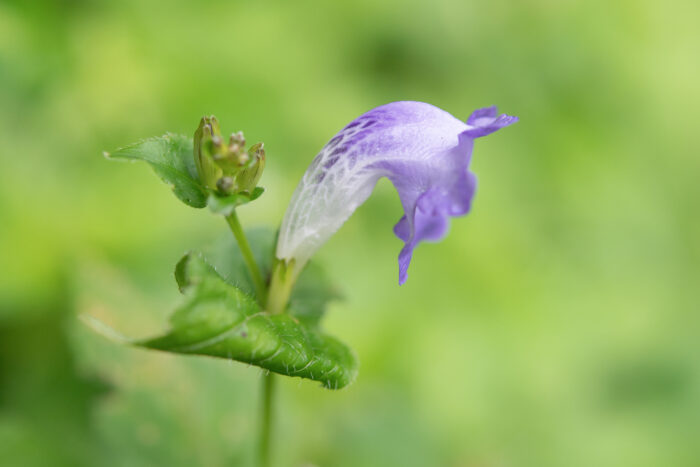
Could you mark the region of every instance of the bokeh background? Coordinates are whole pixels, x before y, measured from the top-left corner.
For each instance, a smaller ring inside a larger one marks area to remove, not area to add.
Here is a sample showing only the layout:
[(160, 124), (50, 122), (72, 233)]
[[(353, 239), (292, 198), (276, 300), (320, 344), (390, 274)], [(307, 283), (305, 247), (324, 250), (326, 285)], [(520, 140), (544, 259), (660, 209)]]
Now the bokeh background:
[(200, 2), (123, 0), (22, 1), (0, 1), (0, 464), (7, 466), (249, 466), (253, 462), (260, 371), (237, 363), (129, 349), (97, 335), (77, 318), (82, 314), (99, 315), (126, 334), (142, 336), (159, 331), (179, 298), (171, 271), (182, 253), (227, 234), (223, 220), (181, 204), (145, 165), (107, 162), (101, 152), (166, 131), (192, 134), (202, 114), (217, 114), (225, 131), (244, 130), (250, 142), (265, 141), (268, 157), (264, 197), (239, 212), (246, 226), (276, 226), (304, 169), (323, 144), (342, 126), (371, 107), (396, 100), (426, 100), (464, 119), (475, 108), (494, 104), (521, 118), (520, 123), (476, 143), (473, 167), (481, 182), (471, 215), (453, 221), (449, 236), (439, 244), (422, 244), (415, 254), (407, 284), (398, 288), (396, 257), (401, 246), (390, 230), (401, 213), (397, 195), (386, 181), (317, 256), (347, 298), (331, 306), (324, 327), (356, 349), (362, 364), (357, 382), (341, 392), (327, 391), (310, 382), (287, 378), (279, 387), (274, 457), (278, 466), (598, 466), (700, 466), (700, 182), (697, 110), (700, 106), (700, 2), (680, 0), (667, 4), (653, 0), (414, 1), (398, 0)]

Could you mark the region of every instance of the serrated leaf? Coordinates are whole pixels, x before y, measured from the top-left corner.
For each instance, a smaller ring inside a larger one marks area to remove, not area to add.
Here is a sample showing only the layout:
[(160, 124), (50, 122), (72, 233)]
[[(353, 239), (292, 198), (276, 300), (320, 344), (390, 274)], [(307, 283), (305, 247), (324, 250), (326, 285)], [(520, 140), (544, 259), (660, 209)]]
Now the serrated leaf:
[(111, 153), (105, 153), (106, 158), (129, 160), (141, 160), (147, 162), (164, 182), (171, 186), (176, 196), (187, 205), (196, 208), (204, 208), (207, 203), (207, 190), (199, 181), (193, 155), (193, 146), (192, 139), (183, 135), (167, 134), (160, 137), (150, 138), (119, 149)]
[(204, 355), (230, 359), (258, 366), (270, 371), (290, 376), (296, 376), (321, 382), (323, 386), (332, 389), (342, 388), (354, 380), (357, 372), (357, 361), (352, 351), (338, 340), (325, 334), (315, 325), (309, 325), (289, 314), (272, 315), (264, 312), (250, 295), (226, 282), (201, 255), (190, 253), (180, 261), (176, 269), (176, 277), (186, 302), (175, 311), (170, 320), (171, 330), (162, 336), (134, 343), (143, 347), (177, 353)]
[(211, 211), (216, 214), (221, 214), (225, 216), (230, 215), (233, 210), (237, 207), (248, 203), (255, 200), (261, 196), (264, 191), (264, 187), (256, 187), (251, 194), (241, 193), (237, 193), (229, 195), (221, 195), (217, 193), (210, 193), (210, 194), (207, 200), (207, 204)]
[[(306, 324), (313, 326), (317, 325), (326, 309), (327, 303), (342, 296), (327, 277), (323, 269), (317, 263), (310, 261), (300, 275), (290, 298), (289, 307), (289, 313)], [(242, 290), (249, 295), (254, 296), (255, 290), (239, 248), (231, 236), (227, 235), (210, 247), (204, 250), (203, 257), (217, 272), (226, 282)], [(253, 229), (245, 232), (252, 250), (262, 274), (265, 278), (269, 278), (271, 273), (276, 237), (274, 232), (269, 229)]]

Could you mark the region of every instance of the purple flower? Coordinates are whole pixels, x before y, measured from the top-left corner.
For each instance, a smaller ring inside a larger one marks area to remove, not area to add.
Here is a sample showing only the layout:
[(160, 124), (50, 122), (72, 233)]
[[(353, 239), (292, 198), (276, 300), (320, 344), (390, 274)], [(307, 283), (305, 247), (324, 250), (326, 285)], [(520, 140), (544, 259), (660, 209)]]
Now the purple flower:
[(516, 122), (518, 118), (498, 113), (496, 107), (480, 109), (472, 113), (465, 124), (448, 113), (427, 103), (405, 101), (392, 103), (375, 108), (352, 121), (327, 143), (313, 161), (295, 191), (282, 223), (277, 248), (277, 258), (293, 262), (297, 274), (312, 255), (350, 216), (369, 196), (379, 178), (387, 177), (397, 189), (405, 213), (394, 227), (394, 232), (405, 244), (399, 255), (399, 284), (405, 283), (413, 249), (422, 240), (436, 241), (444, 236), (448, 227), (448, 218), (468, 214), (476, 186), (476, 177), (469, 169), (473, 140)]

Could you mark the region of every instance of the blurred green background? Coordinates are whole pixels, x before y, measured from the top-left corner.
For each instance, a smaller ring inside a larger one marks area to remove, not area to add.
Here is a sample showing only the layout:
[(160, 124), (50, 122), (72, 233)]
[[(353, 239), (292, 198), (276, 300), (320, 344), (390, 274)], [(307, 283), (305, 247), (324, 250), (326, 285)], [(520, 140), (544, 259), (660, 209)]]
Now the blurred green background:
[(347, 297), (331, 307), (324, 326), (356, 350), (362, 363), (358, 380), (343, 392), (325, 391), (313, 383), (288, 378), (279, 386), (275, 455), (278, 466), (700, 466), (700, 219), (700, 165), (696, 110), (700, 107), (699, 2), (681, 0), (668, 4), (652, 0), (603, 1), (299, 1), (202, 2), (121, 0), (0, 1), (0, 464), (4, 466), (201, 466), (252, 465), (260, 373), (255, 367), (205, 358), (176, 356), (121, 347), (95, 334), (76, 318), (83, 313), (99, 316), (129, 335), (144, 336), (160, 330), (179, 297), (171, 272), (182, 253), (227, 234), (223, 220), (182, 205), (146, 166), (104, 161), (101, 152), (166, 131), (192, 134), (203, 113), (217, 114), (225, 131), (244, 130), (249, 141), (265, 141), (268, 157), (264, 197), (239, 213), (247, 226), (276, 226), (303, 171), (322, 145), (347, 122), (372, 107), (395, 100), (425, 100), (465, 119), (474, 108), (495, 104), (521, 122), (475, 144), (474, 168), (480, 183), (472, 214), (454, 221), (447, 240), (417, 249), (406, 286), (398, 288), (396, 257), (401, 246), (390, 230), (402, 212), (396, 194), (386, 181), (317, 256)]

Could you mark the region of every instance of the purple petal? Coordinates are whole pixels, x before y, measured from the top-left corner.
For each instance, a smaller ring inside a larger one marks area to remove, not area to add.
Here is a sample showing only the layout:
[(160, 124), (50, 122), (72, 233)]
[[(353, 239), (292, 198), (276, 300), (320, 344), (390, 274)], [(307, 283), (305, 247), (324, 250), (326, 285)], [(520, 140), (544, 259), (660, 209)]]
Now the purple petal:
[(464, 131), (466, 135), (473, 138), (485, 136), (496, 131), (501, 128), (508, 126), (518, 121), (518, 117), (511, 116), (504, 114), (498, 115), (496, 106), (475, 110), (467, 120), (467, 124), (475, 128)]
[(405, 282), (413, 250), (420, 241), (437, 241), (446, 235), (450, 217), (464, 215), (469, 211), (476, 186), (476, 178), (468, 169), (475, 138), (483, 136), (515, 122), (517, 118), (498, 114), (495, 107), (476, 110), (465, 123), (439, 108), (421, 102), (396, 102), (373, 109), (350, 123), (327, 143), (309, 167), (294, 194), (281, 226), (276, 256), (281, 259), (295, 259), (298, 271), (316, 250), (331, 236), (370, 195), (376, 182), (382, 177), (388, 177), (397, 190), (405, 213), (394, 228), (394, 232), (405, 244), (399, 255), (399, 269), (400, 283)]
[(399, 284), (402, 285), (407, 280), (407, 269), (411, 259), (413, 250), (420, 241), (439, 241), (447, 234), (449, 217), (465, 215), (469, 212), (476, 187), (476, 178), (472, 172), (465, 172), (450, 189), (440, 188), (433, 188), (424, 193), (418, 198), (413, 216), (413, 231), (408, 217), (404, 215), (394, 227), (394, 233), (406, 243), (399, 256)]

